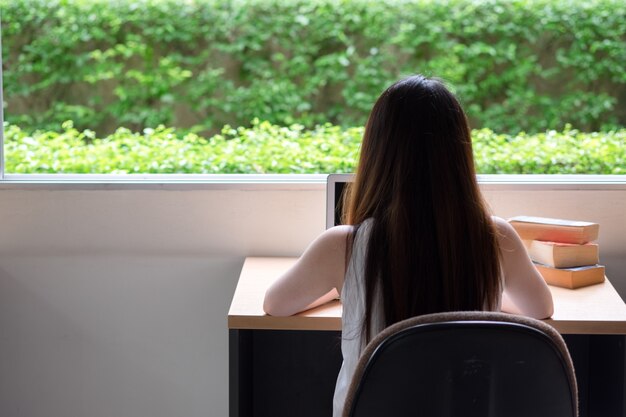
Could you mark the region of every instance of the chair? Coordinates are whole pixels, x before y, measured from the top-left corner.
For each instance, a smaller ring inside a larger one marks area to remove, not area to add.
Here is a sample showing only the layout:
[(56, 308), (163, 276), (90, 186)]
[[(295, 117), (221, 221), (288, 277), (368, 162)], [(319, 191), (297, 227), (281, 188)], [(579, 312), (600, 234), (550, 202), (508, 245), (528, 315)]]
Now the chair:
[(366, 347), (359, 361), (347, 395), (343, 417), (422, 417), (578, 417), (577, 387), (572, 361), (563, 339), (555, 329), (541, 321), (525, 317), (493, 312), (452, 312), (419, 316), (394, 324), (375, 337)]

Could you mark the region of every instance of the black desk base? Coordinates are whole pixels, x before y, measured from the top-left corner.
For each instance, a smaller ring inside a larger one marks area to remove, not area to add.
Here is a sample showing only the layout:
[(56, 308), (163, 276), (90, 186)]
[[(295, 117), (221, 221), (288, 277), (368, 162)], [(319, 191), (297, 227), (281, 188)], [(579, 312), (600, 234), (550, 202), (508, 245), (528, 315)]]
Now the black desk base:
[[(341, 365), (340, 332), (335, 331), (229, 330), (229, 417), (332, 417), (332, 401), (336, 379)], [(564, 335), (576, 370), (579, 392), (580, 417), (626, 417), (626, 336), (600, 335)]]

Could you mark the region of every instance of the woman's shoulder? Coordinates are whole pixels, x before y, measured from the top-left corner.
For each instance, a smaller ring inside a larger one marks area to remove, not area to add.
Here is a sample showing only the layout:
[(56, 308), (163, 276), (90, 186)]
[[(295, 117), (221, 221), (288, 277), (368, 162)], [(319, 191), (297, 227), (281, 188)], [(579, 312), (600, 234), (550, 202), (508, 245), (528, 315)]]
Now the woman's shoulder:
[(331, 254), (349, 254), (348, 257), (351, 257), (352, 252), (356, 247), (357, 251), (362, 250), (367, 241), (367, 236), (372, 223), (371, 219), (368, 219), (358, 225), (341, 225), (329, 228), (320, 235), (318, 237), (311, 246), (316, 249), (315, 252), (324, 254), (321, 256), (328, 256)]
[(503, 231), (510, 225), (507, 220), (504, 219), (500, 217), (493, 215), (492, 214), (491, 218), (498, 231)]
[(323, 256), (327, 256), (327, 254), (337, 252), (345, 252), (346, 247), (346, 243), (354, 228), (353, 226), (342, 225), (329, 228), (322, 233), (314, 240), (310, 246), (314, 253), (319, 253)]
[(333, 241), (339, 239), (344, 239), (350, 234), (354, 231), (354, 226), (350, 225), (338, 225), (340, 226), (335, 226), (328, 229), (323, 232), (318, 238), (328, 241)]
[(491, 216), (493, 222), (497, 233), (498, 241), (502, 249), (510, 248), (508, 249), (518, 248), (521, 243), (521, 239), (515, 230), (508, 221), (500, 217), (496, 216)]
[(328, 229), (319, 236), (319, 239), (327, 243), (331, 244), (335, 242), (345, 241), (346, 238), (357, 230), (362, 232), (370, 228), (372, 223), (373, 223), (373, 219), (369, 218), (364, 221), (359, 225), (356, 226), (352, 225), (341, 225), (332, 227)]

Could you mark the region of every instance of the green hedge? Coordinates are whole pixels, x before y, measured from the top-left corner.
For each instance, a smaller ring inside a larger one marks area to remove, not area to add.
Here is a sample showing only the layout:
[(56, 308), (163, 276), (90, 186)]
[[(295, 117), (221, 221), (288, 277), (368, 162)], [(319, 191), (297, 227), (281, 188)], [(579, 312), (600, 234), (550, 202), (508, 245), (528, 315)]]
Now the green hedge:
[(567, 122), (584, 131), (608, 130), (626, 125), (626, 2), (620, 0), (227, 0), (0, 0), (2, 10), (6, 119), (27, 129), (57, 129), (64, 120), (74, 120), (78, 129), (90, 128), (104, 135), (122, 125), (136, 131), (161, 124), (203, 132), (215, 132), (225, 124), (244, 126), (256, 117), (281, 125), (302, 124), (308, 127), (329, 122), (343, 126), (363, 125), (370, 107), (383, 88), (403, 75), (417, 72), (439, 76), (450, 82), (464, 103), (475, 127), (488, 127), (498, 132), (540, 131), (563, 128)]
[[(68, 121), (61, 132), (41, 131), (31, 135), (13, 125), (5, 125), (5, 153), (7, 173), (249, 173), (314, 173), (353, 172), (358, 155), (363, 128), (343, 128), (327, 124), (309, 130), (300, 125), (283, 127), (256, 120), (250, 128), (234, 128), (226, 126), (220, 134), (207, 138), (165, 127), (144, 130), (140, 135), (122, 127), (112, 135), (98, 139), (92, 130), (79, 131)], [(478, 173), (537, 174), (626, 174), (626, 129), (602, 133), (582, 133), (569, 127), (562, 132), (553, 131), (532, 135), (521, 133), (517, 135), (498, 134), (488, 129), (474, 130), (473, 135)]]

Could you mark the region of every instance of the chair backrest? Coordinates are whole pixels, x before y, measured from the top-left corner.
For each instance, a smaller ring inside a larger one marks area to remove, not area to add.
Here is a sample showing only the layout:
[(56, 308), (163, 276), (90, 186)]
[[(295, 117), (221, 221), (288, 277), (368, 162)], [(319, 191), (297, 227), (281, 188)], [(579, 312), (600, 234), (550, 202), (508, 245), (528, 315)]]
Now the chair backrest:
[(394, 324), (379, 334), (368, 344), (359, 361), (347, 395), (343, 417), (401, 417), (405, 416), (448, 417), (577, 417), (578, 413), (577, 387), (572, 361), (563, 339), (555, 329), (539, 320), (501, 313), (487, 312), (454, 312), (432, 314), (416, 317)]

